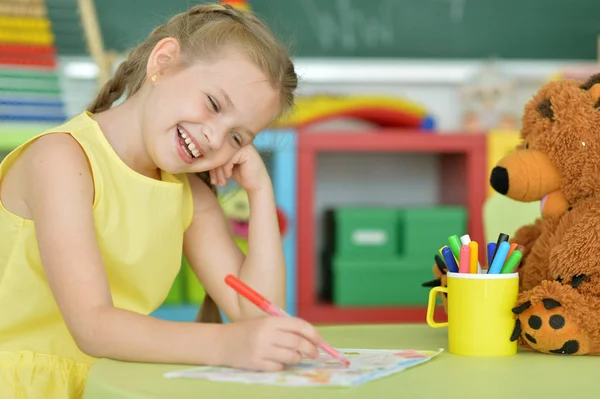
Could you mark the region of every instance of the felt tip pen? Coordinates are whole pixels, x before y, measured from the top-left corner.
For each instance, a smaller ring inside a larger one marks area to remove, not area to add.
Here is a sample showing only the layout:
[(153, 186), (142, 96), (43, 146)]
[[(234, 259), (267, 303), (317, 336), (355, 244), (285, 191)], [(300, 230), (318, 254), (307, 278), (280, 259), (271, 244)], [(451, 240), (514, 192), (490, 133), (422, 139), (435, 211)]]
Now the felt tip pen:
[(481, 265), (479, 264), (478, 253), (478, 247), (476, 242), (474, 242), (475, 250), (474, 252), (474, 248), (470, 244), (473, 242), (468, 234), (466, 234), (462, 236), (461, 235), (460, 240), (463, 245), (469, 245), (471, 248), (471, 257), (475, 256), (476, 268), (475, 272), (471, 267), (470, 273), (480, 273), (481, 271)]
[(458, 235), (453, 235), (448, 238), (449, 246), (456, 260), (460, 260), (460, 251), (461, 243), (459, 238)]
[(488, 271), (488, 274), (499, 274), (505, 262), (508, 252), (510, 248), (510, 244), (506, 241), (502, 241), (498, 247), (497, 245), (496, 253), (494, 257), (491, 265)]
[(500, 274), (506, 274), (513, 273), (517, 265), (521, 261), (523, 254), (524, 248), (521, 246), (517, 246), (517, 247), (508, 258), (504, 264), (501, 270)]
[(444, 248), (448, 248), (448, 246), (444, 245), (446, 246), (444, 246), (439, 249), (439, 253), (442, 257), (443, 255), (443, 250)]
[[(446, 245), (445, 245), (439, 249), (439, 253), (442, 257), (444, 259), (443, 251), (445, 248), (448, 249), (450, 248)], [(458, 261), (458, 260), (455, 256), (454, 258), (457, 263)]]
[(487, 244), (487, 259), (488, 271), (490, 267), (493, 259), (493, 254), (495, 253), (496, 245), (495, 243), (491, 242)]
[(507, 255), (507, 259), (510, 258), (511, 255), (516, 248), (517, 248), (518, 244), (519, 243), (512, 243), (510, 246), (510, 247), (509, 251)]
[(460, 248), (459, 272), (460, 273), (469, 273), (470, 271), (470, 247), (467, 245), (462, 245)]
[[(225, 278), (225, 282), (238, 293), (267, 313), (273, 316), (291, 316), (275, 305), (234, 276), (229, 273)], [(351, 364), (351, 363), (332, 347), (323, 341), (319, 345), (320, 348), (327, 353), (338, 360), (347, 367)]]
[(469, 272), (472, 274), (476, 274), (480, 272), (481, 270), (478, 260), (478, 246), (477, 242), (473, 241), (472, 241), (468, 243), (468, 245), (470, 249), (470, 263)]
[[(509, 236), (507, 234), (501, 233), (500, 233), (497, 240), (496, 244), (496, 248), (492, 257), (492, 262), (495, 257), (498, 250), (499, 250), (499, 246), (500, 246), (502, 242), (506, 242), (509, 240)], [(489, 268), (488, 271), (489, 273)]]
[(443, 256), (447, 266), (448, 266), (448, 271), (451, 272), (455, 273), (459, 272), (459, 269), (455, 259), (450, 248), (446, 247), (442, 249), (442, 256)]

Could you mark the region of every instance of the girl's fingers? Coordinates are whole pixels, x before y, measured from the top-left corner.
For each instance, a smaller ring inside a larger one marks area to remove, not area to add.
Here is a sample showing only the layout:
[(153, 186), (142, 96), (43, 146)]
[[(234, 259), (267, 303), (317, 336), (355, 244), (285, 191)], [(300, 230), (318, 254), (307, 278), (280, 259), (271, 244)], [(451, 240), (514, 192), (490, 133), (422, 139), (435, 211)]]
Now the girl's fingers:
[(231, 178), (231, 177), (233, 173), (233, 169), (235, 166), (235, 164), (233, 163), (229, 163), (224, 167), (225, 171), (225, 174), (228, 179)]
[(221, 186), (225, 186), (227, 183), (227, 179), (225, 175), (225, 171), (224, 171), (223, 167), (218, 167), (216, 171), (217, 179), (219, 183)]
[(259, 364), (258, 366), (261, 371), (268, 372), (277, 372), (281, 371), (285, 368), (285, 364), (281, 362), (270, 360), (262, 360)]
[(276, 346), (284, 348), (298, 352), (310, 358), (316, 358), (318, 355), (318, 349), (316, 345), (307, 339), (300, 335), (292, 333), (281, 335), (276, 342)]
[(302, 354), (295, 350), (283, 347), (274, 346), (268, 354), (266, 354), (265, 359), (276, 363), (276, 364), (289, 365), (300, 363), (302, 360)]

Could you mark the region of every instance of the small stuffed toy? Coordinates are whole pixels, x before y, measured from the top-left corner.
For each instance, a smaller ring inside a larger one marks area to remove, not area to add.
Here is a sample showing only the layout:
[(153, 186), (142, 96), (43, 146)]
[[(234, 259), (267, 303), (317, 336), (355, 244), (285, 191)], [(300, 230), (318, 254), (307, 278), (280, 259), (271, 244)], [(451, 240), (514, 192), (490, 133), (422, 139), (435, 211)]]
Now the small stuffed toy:
[[(245, 190), (241, 188), (236, 188), (220, 197), (220, 203), (224, 214), (230, 223), (231, 232), (236, 243), (245, 254), (247, 252), (248, 244), (248, 237), (250, 221), (250, 205), (248, 196)], [(281, 236), (284, 236), (287, 231), (287, 218), (281, 209), (277, 206), (276, 210), (280, 229)]]
[(461, 89), (461, 104), (463, 109), (462, 122), (463, 131), (474, 133), (481, 133), (491, 130), (514, 130), (518, 128), (518, 110), (514, 107), (518, 85), (516, 80), (502, 73), (496, 62), (491, 62), (475, 74)]
[(490, 184), (499, 193), (517, 201), (526, 202), (540, 201), (541, 217), (535, 223), (521, 227), (510, 240), (524, 246), (524, 255), (518, 269), (520, 277), (520, 294), (513, 310), (515, 317), (515, 328), (511, 338), (530, 349), (544, 353), (577, 355), (600, 354), (600, 74), (592, 76), (587, 82), (568, 80), (550, 82), (543, 86), (525, 107), (521, 136), (522, 142), (515, 151), (500, 160), (491, 173)]
[[(433, 267), (433, 271), (434, 279), (430, 281), (426, 282), (421, 285), (424, 287), (433, 287), (440, 286), (444, 287), (447, 286), (447, 267), (446, 265), (439, 255), (435, 255), (435, 264)], [(447, 293), (439, 293), (437, 296), (441, 298), (444, 310), (447, 314)]]
[(235, 189), (221, 197), (220, 201), (224, 214), (230, 223), (231, 231), (234, 237), (247, 240), (248, 236), (250, 213), (250, 207), (247, 192), (242, 189)]

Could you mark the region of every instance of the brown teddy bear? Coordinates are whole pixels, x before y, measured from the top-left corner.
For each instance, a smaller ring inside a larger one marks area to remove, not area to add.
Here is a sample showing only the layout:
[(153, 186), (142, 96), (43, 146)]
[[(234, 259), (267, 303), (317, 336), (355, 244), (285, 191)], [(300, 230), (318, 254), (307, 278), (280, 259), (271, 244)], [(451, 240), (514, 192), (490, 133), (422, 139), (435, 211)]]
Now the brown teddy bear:
[[(566, 80), (547, 83), (526, 105), (521, 133), (522, 143), (511, 153), (499, 161), (490, 176), (490, 184), (499, 193), (517, 201), (526, 202), (540, 201), (541, 217), (532, 224), (521, 227), (510, 240), (524, 246), (524, 254), (517, 270), (520, 276), (520, 294), (513, 310), (516, 322), (511, 340), (515, 340), (528, 349), (551, 354), (600, 355), (600, 73), (585, 82)], [(446, 286), (446, 266), (436, 260), (433, 270), (435, 279), (422, 286)], [(444, 308), (447, 312), (447, 298), (442, 297)]]
[(587, 82), (568, 80), (546, 83), (526, 106), (523, 118), (522, 142), (516, 150), (500, 160), (490, 174), (490, 184), (499, 193), (515, 200), (525, 202), (540, 201), (541, 217), (534, 224), (521, 227), (510, 240), (523, 246), (525, 250), (518, 271), (520, 275), (520, 293), (514, 310), (516, 325), (511, 339), (539, 352), (577, 355), (600, 354), (600, 74), (592, 76)]

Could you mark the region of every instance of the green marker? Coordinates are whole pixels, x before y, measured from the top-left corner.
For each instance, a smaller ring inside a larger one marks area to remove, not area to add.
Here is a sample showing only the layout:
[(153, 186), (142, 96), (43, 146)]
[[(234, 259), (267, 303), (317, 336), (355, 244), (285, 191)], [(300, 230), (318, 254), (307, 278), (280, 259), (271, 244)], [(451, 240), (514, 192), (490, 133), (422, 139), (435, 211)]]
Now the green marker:
[(449, 246), (453, 254), (456, 259), (460, 259), (460, 253), (461, 243), (459, 238), (458, 235), (453, 235), (448, 238)]
[(524, 248), (522, 246), (518, 246), (512, 253), (508, 259), (507, 259), (502, 268), (500, 272), (500, 274), (506, 274), (513, 273), (516, 266), (520, 261), (522, 259), (523, 253)]

